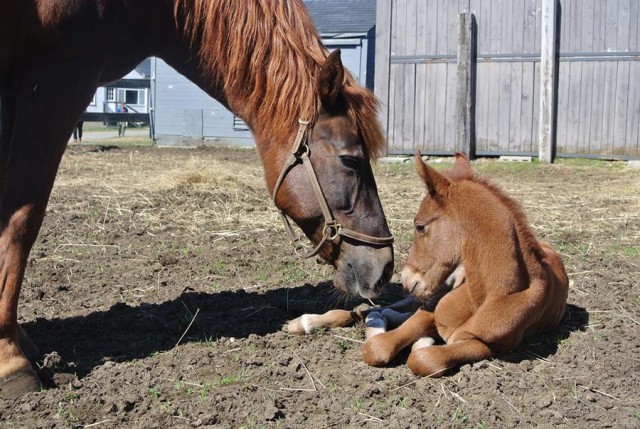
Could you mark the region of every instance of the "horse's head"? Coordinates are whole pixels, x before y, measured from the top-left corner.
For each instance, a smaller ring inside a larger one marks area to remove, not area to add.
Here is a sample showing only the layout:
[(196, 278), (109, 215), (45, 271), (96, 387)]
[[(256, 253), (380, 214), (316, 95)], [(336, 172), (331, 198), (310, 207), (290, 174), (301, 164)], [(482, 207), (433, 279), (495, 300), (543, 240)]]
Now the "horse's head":
[(321, 106), (317, 119), (309, 129), (302, 126), (300, 132), (305, 134), (291, 152), (297, 150), (297, 154), (281, 167), (285, 171), (275, 187), (275, 201), (280, 210), (293, 219), (317, 248), (315, 254), (335, 267), (334, 284), (339, 290), (367, 298), (375, 297), (389, 280), (393, 271), (393, 254), (392, 239), (380, 201), (370, 162), (370, 155), (364, 140), (366, 134), (348, 114), (347, 103), (344, 93), (344, 71), (338, 52), (333, 52), (322, 67), (317, 80), (317, 89)]
[[(420, 155), (414, 157), (418, 172), (426, 186), (426, 194), (414, 219), (414, 237), (407, 261), (401, 275), (404, 288), (419, 299), (424, 300), (441, 291), (442, 288), (451, 287), (456, 281), (456, 275), (460, 274), (462, 268), (461, 253), (463, 234), (456, 203), (458, 196), (458, 186), (456, 182), (425, 164)], [(460, 154), (456, 154), (456, 162), (450, 176), (460, 178), (471, 178), (473, 174), (468, 159)]]

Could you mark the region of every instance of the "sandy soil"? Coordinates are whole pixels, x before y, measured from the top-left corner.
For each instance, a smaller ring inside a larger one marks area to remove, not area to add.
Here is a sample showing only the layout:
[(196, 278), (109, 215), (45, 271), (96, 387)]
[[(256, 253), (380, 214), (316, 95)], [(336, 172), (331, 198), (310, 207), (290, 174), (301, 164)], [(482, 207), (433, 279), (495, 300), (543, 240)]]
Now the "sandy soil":
[[(95, 428), (270, 427), (293, 428), (347, 427), (382, 428), (443, 427), (640, 427), (640, 172), (620, 163), (565, 161), (554, 165), (516, 164), (481, 161), (476, 166), (521, 201), (537, 233), (562, 252), (571, 280), (568, 311), (558, 331), (531, 339), (511, 353), (463, 367), (442, 379), (420, 379), (408, 372), (405, 354), (387, 368), (369, 368), (360, 361), (362, 325), (300, 337), (282, 331), (287, 321), (303, 313), (358, 305), (359, 301), (347, 301), (332, 290), (330, 269), (311, 261), (296, 260), (263, 185), (261, 168), (255, 152), (225, 149), (134, 149), (70, 147), (64, 158), (41, 233), (30, 257), (20, 307), (20, 321), (43, 353), (39, 371), (46, 388), (13, 401), (0, 401), (0, 427), (39, 428), (91, 427)], [(381, 164), (375, 168), (383, 204), (396, 238), (396, 274), (402, 269), (411, 238), (411, 223), (423, 190), (411, 165)], [(388, 302), (400, 296), (396, 276), (380, 303)]]

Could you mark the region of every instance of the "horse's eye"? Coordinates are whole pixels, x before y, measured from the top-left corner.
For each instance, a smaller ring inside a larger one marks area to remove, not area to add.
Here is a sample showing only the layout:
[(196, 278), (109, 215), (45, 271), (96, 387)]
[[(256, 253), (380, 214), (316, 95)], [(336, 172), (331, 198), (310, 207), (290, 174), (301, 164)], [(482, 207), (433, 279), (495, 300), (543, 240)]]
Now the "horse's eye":
[(359, 158), (351, 156), (343, 155), (339, 157), (341, 162), (345, 167), (353, 170), (357, 170), (361, 164), (362, 160)]
[(419, 222), (415, 222), (414, 224), (416, 232), (422, 234), (424, 233), (427, 226), (425, 223)]

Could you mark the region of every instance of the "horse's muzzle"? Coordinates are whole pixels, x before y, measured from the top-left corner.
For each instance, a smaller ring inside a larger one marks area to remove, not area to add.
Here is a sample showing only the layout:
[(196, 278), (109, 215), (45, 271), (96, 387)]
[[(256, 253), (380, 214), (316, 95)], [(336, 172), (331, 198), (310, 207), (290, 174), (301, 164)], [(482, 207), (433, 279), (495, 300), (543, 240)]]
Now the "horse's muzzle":
[(368, 299), (376, 298), (390, 280), (393, 273), (394, 263), (393, 246), (378, 247), (368, 246), (354, 246), (343, 242), (341, 246), (346, 246), (342, 252), (342, 256), (335, 264), (334, 284), (336, 288), (350, 294)]

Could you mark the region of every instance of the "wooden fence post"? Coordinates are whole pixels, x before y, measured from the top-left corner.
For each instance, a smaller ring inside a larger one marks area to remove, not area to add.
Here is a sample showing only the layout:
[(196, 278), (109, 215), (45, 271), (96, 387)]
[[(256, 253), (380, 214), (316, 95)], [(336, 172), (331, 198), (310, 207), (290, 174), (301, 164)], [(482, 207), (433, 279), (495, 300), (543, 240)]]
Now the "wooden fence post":
[[(381, 102), (379, 110), (378, 118), (386, 139), (389, 135), (389, 107), (390, 101), (389, 97), (390, 77), (391, 31), (392, 33), (392, 0), (383, 0), (376, 3), (375, 58), (374, 92)], [(387, 151), (389, 149), (387, 144)]]
[(539, 158), (540, 162), (552, 163), (555, 157), (556, 141), (556, 131), (557, 69), (557, 54), (556, 50), (557, 36), (557, 0), (542, 0), (541, 43), (541, 72), (539, 128)]
[(468, 12), (459, 14), (457, 65), (457, 80), (456, 111), (458, 122), (458, 132), (456, 146), (456, 151), (463, 153), (470, 159), (475, 159), (476, 155), (475, 117), (476, 89), (476, 56), (477, 34), (474, 14)]

